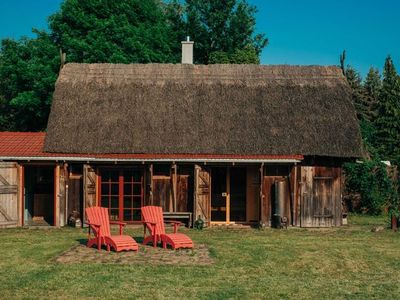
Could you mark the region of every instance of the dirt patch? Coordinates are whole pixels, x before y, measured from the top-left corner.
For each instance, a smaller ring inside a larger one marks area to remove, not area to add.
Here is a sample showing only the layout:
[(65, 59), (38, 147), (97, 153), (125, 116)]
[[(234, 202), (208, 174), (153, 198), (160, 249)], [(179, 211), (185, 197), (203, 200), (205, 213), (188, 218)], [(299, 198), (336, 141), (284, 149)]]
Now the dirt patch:
[(109, 252), (103, 249), (99, 252), (96, 248), (89, 248), (84, 245), (81, 244), (74, 246), (54, 259), (53, 262), (66, 264), (71, 263), (102, 263), (125, 264), (154, 264), (177, 265), (209, 265), (213, 264), (213, 260), (210, 256), (210, 252), (207, 246), (200, 244), (196, 245), (194, 249), (183, 249), (173, 250), (140, 245), (139, 250), (138, 251), (116, 252), (113, 251)]

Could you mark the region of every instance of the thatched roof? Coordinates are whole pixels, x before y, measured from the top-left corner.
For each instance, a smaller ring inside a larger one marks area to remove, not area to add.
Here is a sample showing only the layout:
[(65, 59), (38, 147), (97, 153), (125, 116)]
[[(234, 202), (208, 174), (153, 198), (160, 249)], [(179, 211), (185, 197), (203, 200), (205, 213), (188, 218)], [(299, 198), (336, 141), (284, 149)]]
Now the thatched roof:
[(57, 81), (48, 126), (48, 132), (45, 143), (45, 151), (67, 153), (157, 153), (180, 154), (184, 153), (203, 154), (294, 154), (341, 157), (358, 157), (361, 153), (360, 133), (355, 110), (351, 102), (350, 90), (342, 73), (337, 67), (307, 66), (212, 65), (133, 64), (129, 65), (111, 64), (67, 64), (63, 68)]

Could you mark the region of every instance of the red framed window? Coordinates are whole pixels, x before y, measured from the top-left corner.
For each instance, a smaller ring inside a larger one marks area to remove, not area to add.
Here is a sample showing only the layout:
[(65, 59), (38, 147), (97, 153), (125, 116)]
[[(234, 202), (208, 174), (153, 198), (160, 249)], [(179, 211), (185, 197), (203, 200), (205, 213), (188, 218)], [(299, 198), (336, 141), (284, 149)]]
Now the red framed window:
[(116, 221), (133, 222), (141, 221), (141, 212), (140, 210), (143, 205), (143, 200), (144, 196), (143, 189), (143, 169), (139, 168), (125, 168), (121, 169), (107, 168), (102, 168), (100, 171), (100, 193), (99, 198), (100, 202), (100, 206), (109, 208), (110, 220)]

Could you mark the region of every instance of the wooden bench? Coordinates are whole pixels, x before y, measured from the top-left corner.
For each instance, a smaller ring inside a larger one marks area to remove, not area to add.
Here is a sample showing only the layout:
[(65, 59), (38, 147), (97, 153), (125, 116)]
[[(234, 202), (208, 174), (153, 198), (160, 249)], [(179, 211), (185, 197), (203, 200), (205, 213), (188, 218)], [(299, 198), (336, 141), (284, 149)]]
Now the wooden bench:
[(184, 222), (186, 226), (190, 228), (192, 225), (192, 213), (190, 212), (163, 212), (163, 213), (164, 220), (168, 220), (181, 221), (183, 224)]

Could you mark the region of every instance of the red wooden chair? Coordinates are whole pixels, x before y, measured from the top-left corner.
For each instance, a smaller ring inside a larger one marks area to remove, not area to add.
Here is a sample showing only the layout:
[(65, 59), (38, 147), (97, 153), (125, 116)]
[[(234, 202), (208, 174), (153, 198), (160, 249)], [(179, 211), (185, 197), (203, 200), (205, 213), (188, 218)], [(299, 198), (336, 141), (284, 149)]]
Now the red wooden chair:
[[(163, 249), (167, 247), (167, 244), (171, 245), (172, 249), (185, 248), (193, 248), (194, 245), (192, 240), (186, 235), (181, 233), (177, 233), (179, 226), (183, 223), (176, 221), (170, 221), (164, 222), (162, 208), (158, 206), (145, 206), (141, 208), (143, 218), (144, 230), (144, 239), (143, 244), (145, 245), (152, 241), (154, 247), (156, 247), (158, 242), (162, 242)], [(174, 226), (174, 233), (170, 234), (166, 234), (165, 229), (164, 223), (172, 223)], [(146, 237), (146, 228), (150, 230), (150, 235)]]
[[(87, 224), (89, 225), (88, 240), (87, 246), (91, 247), (96, 244), (100, 252), (102, 245), (106, 245), (108, 251), (110, 251), (110, 246), (117, 252), (125, 250), (138, 250), (138, 245), (135, 240), (131, 237), (127, 235), (123, 235), (123, 228), (126, 224), (126, 223), (115, 221), (109, 221), (108, 208), (98, 207), (90, 207), (85, 209), (87, 217)], [(110, 224), (116, 224), (120, 226), (119, 231), (119, 235), (111, 235)], [(95, 237), (91, 238), (91, 228), (93, 231)]]

